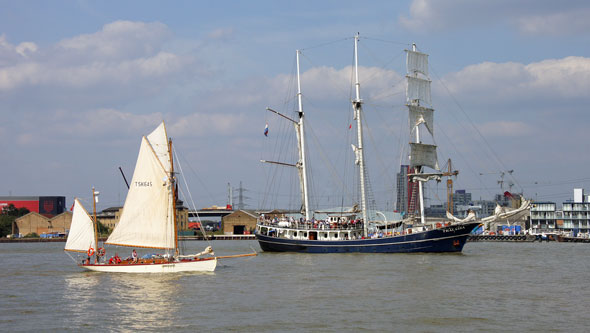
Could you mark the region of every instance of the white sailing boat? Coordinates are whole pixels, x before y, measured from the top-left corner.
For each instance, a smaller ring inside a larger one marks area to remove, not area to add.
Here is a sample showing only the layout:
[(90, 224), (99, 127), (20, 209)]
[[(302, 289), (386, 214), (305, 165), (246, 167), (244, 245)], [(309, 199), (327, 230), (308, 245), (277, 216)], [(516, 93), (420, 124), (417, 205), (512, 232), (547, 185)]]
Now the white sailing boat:
[[(75, 202), (71, 230), (65, 247), (66, 251), (87, 253), (87, 259), (78, 265), (88, 270), (104, 272), (148, 273), (200, 271), (210, 272), (215, 270), (219, 257), (210, 257), (214, 254), (210, 246), (199, 254), (180, 255), (176, 218), (176, 180), (171, 149), (172, 141), (168, 139), (164, 121), (150, 134), (143, 137), (134, 173), (119, 222), (104, 244), (125, 247), (155, 249), (166, 253), (162, 255), (154, 255), (146, 259), (130, 259), (101, 262), (101, 258), (104, 254), (104, 248), (97, 249), (98, 243), (96, 232), (96, 218), (92, 219), (76, 198)], [(224, 258), (231, 257), (255, 255), (253, 254), (226, 256)]]

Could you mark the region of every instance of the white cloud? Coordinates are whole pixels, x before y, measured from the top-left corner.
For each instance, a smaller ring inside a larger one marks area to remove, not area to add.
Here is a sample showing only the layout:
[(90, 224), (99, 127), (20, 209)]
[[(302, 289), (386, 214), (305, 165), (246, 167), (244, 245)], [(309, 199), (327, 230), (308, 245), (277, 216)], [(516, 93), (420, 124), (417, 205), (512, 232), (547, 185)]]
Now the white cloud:
[(38, 48), (36, 44), (31, 42), (24, 42), (15, 47), (15, 51), (20, 55), (25, 58), (36, 52)]
[[(178, 84), (193, 76), (195, 72), (206, 72), (194, 64), (195, 60), (192, 55), (180, 54), (164, 49), (164, 45), (172, 35), (166, 26), (160, 23), (152, 23), (117, 21), (106, 25), (98, 32), (62, 40), (54, 46), (40, 47), (30, 42), (23, 42), (16, 46), (8, 43), (5, 36), (0, 36), (0, 91), (9, 105), (11, 100), (18, 101), (21, 109), (27, 107), (32, 109), (42, 104), (48, 107), (63, 107), (84, 105), (86, 110), (108, 107), (124, 101), (129, 103), (131, 95), (136, 100), (148, 96), (153, 96), (159, 91), (166, 89), (172, 81)], [(27, 97), (23, 102), (23, 95)]]
[(587, 32), (590, 27), (590, 22), (587, 18), (590, 13), (590, 6), (587, 2), (579, 0), (573, 1), (557, 2), (550, 0), (523, 0), (519, 1), (501, 0), (492, 1), (482, 0), (448, 0), (444, 1), (428, 0), (412, 0), (408, 16), (400, 15), (399, 23), (409, 30), (421, 32), (435, 32), (471, 26), (502, 25), (509, 25), (514, 27), (523, 34), (546, 35), (583, 34)]
[(101, 31), (91, 34), (80, 35), (72, 38), (62, 40), (56, 45), (57, 53), (66, 53), (61, 55), (68, 58), (72, 56), (82, 56), (86, 59), (117, 60), (148, 55), (155, 53), (161, 48), (164, 43), (172, 35), (167, 26), (159, 22), (151, 23), (123, 21), (117, 21), (104, 25)]
[(587, 19), (590, 17), (590, 8), (581, 8), (583, 9), (567, 10), (562, 12), (536, 15), (524, 16), (516, 20), (519, 30), (524, 33), (534, 35), (554, 35), (556, 36), (568, 34), (583, 34), (590, 30), (590, 20)]
[(534, 128), (529, 124), (523, 122), (513, 121), (497, 121), (495, 122), (491, 122), (485, 123), (479, 126), (479, 129), (484, 136), (489, 138), (500, 137), (525, 137), (530, 135), (534, 132)]
[(570, 98), (588, 99), (588, 87), (590, 87), (590, 58), (580, 57), (568, 57), (560, 59), (554, 59), (528, 64), (512, 63), (501, 63), (485, 62), (480, 64), (468, 66), (462, 70), (448, 75), (443, 79), (446, 85), (453, 94), (460, 95), (465, 99), (482, 101), (503, 103), (516, 101), (526, 103), (535, 104), (535, 100), (542, 100), (551, 99), (556, 100)]
[(207, 36), (211, 39), (222, 40), (226, 40), (232, 38), (234, 34), (234, 29), (230, 27), (231, 28), (224, 28), (216, 29), (212, 31)]
[(8, 42), (6, 37), (3, 33), (0, 37), (0, 68), (6, 66), (10, 66), (16, 64), (34, 54), (37, 52), (38, 48), (36, 44), (31, 42), (23, 42), (17, 45), (13, 45)]

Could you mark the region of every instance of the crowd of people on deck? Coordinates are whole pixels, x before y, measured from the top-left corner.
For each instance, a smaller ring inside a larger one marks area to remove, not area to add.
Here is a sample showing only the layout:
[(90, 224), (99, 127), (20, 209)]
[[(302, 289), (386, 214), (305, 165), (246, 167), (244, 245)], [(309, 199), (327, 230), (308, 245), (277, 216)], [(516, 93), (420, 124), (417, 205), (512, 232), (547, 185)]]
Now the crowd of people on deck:
[(344, 230), (363, 229), (363, 219), (348, 219), (340, 216), (336, 221), (324, 220), (316, 220), (314, 217), (310, 220), (305, 220), (304, 218), (296, 219), (294, 217), (282, 218), (265, 216), (263, 213), (260, 218), (260, 222), (262, 225), (301, 229), (317, 229), (321, 230), (336, 229)]

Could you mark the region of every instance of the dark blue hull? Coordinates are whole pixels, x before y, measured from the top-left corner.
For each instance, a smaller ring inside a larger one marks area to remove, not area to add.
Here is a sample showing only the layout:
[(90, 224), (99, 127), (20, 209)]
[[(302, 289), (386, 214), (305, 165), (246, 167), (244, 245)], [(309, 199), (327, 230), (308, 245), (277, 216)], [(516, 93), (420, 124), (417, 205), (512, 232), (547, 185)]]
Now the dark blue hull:
[(372, 239), (344, 240), (327, 241), (317, 240), (302, 240), (281, 238), (263, 235), (256, 232), (256, 236), (263, 251), (280, 252), (323, 253), (350, 253), (354, 252), (367, 253), (409, 253), (432, 252), (438, 253), (447, 252), (461, 252), (471, 231), (481, 224), (478, 222), (468, 223), (439, 228), (432, 230), (397, 236)]

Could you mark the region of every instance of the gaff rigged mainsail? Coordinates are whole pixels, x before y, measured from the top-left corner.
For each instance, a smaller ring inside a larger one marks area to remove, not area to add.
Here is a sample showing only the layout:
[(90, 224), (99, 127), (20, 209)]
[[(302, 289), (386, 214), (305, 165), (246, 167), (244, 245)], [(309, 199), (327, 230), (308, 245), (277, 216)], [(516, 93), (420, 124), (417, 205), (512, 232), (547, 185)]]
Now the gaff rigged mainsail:
[(143, 137), (137, 161), (132, 180), (119, 222), (107, 240), (105, 244), (125, 246), (170, 249), (175, 249), (173, 194), (172, 183), (170, 178), (171, 164), (167, 137), (164, 122), (147, 137)]

